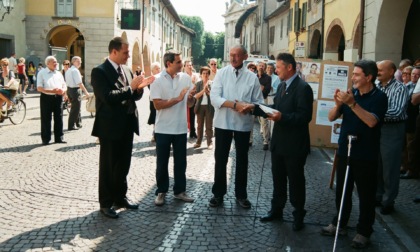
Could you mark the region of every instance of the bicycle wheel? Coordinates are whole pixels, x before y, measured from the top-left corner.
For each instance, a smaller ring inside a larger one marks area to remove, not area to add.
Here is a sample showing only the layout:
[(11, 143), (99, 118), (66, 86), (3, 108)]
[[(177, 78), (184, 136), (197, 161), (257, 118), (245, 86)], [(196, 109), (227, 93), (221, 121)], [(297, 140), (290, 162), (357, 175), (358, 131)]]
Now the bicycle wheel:
[(21, 124), (24, 120), (26, 116), (26, 103), (22, 100), (17, 100), (17, 102), (13, 107), (13, 115), (9, 116), (9, 121), (10, 119), (11, 123), (17, 125), (17, 124)]

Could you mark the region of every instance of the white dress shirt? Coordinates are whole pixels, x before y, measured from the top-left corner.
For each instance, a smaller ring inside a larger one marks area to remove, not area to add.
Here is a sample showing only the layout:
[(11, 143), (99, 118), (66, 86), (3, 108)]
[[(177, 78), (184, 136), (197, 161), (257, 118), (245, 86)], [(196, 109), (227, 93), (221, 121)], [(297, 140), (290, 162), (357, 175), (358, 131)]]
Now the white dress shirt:
[(244, 65), (240, 70), (237, 77), (235, 73), (235, 68), (230, 65), (217, 71), (215, 78), (211, 86), (211, 91), (210, 95), (212, 104), (215, 108), (214, 123), (214, 127), (222, 129), (246, 132), (252, 130), (253, 126), (253, 116), (250, 114), (241, 114), (230, 108), (222, 107), (222, 105), (226, 100), (250, 103), (264, 103), (259, 81), (256, 75), (250, 71)]
[(79, 88), (79, 84), (82, 83), (82, 78), (80, 72), (77, 67), (73, 66), (71, 68), (66, 71), (65, 76), (66, 77), (65, 80), (68, 88)]
[[(41, 87), (45, 89), (46, 90), (52, 90), (57, 88), (62, 89), (65, 91), (67, 90), (66, 84), (63, 76), (60, 71), (55, 70), (51, 71), (49, 68), (44, 68), (38, 73), (37, 78), (37, 87)], [(56, 95), (52, 93), (50, 93), (45, 93), (48, 95)]]

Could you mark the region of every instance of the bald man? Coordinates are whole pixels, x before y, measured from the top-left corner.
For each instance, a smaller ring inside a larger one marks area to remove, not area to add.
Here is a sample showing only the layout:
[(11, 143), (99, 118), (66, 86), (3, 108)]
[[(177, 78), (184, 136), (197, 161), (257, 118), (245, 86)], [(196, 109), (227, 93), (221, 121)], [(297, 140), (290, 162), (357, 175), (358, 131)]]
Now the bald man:
[(386, 94), (388, 98), (388, 109), (385, 115), (384, 122), (381, 128), (380, 145), (380, 149), (377, 184), (376, 201), (377, 206), (381, 206), (381, 214), (385, 215), (390, 214), (394, 211), (394, 202), (398, 194), (399, 184), (399, 177), (401, 162), (401, 155), (403, 147), (405, 134), (405, 122), (407, 118), (406, 110), (408, 97), (408, 91), (404, 84), (395, 79), (394, 75), (397, 69), (394, 63), (388, 59), (377, 63), (378, 69), (378, 73), (377, 80), (379, 81), (378, 88)]

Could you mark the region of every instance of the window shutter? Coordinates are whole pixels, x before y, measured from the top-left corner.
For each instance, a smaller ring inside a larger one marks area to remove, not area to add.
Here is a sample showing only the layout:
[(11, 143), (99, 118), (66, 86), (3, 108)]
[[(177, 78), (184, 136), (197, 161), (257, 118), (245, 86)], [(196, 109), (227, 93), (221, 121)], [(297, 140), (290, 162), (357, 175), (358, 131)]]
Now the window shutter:
[(292, 22), (293, 12), (293, 8), (291, 9), (289, 9), (289, 11), (287, 23), (287, 32), (291, 31), (292, 29)]
[(56, 3), (57, 7), (57, 11), (56, 15), (60, 17), (72, 17), (74, 16), (73, 9), (74, 11), (73, 3), (74, 5), (73, 0), (58, 0)]
[(281, 19), (280, 34), (280, 39), (284, 38), (283, 37), (283, 19)]
[(307, 7), (307, 3), (303, 3), (302, 10), (302, 21), (301, 26), (302, 28), (306, 28), (306, 24), (307, 14), (308, 10), (307, 9), (308, 5)]
[(300, 10), (298, 4), (299, 3), (295, 3), (294, 20), (294, 31), (296, 32), (300, 30)]
[(274, 44), (275, 30), (275, 26), (271, 26), (270, 29), (270, 44)]

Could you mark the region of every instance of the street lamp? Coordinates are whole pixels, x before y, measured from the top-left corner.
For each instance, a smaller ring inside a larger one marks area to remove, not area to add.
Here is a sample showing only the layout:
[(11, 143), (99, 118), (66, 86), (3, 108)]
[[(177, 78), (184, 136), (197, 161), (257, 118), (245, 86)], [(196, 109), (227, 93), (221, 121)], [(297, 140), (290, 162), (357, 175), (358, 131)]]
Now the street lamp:
[[(4, 11), (4, 14), (3, 12), (2, 17), (0, 21), (3, 21), (6, 14), (10, 14), (10, 12), (14, 7), (15, 1), (17, 0), (1, 0), (0, 11), (0, 13)], [(4, 7), (4, 10), (3, 9)]]

